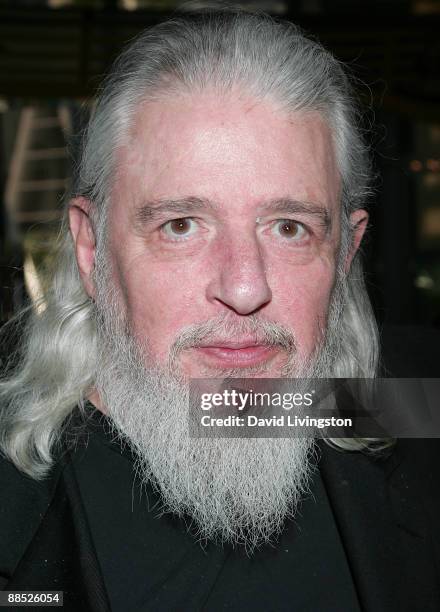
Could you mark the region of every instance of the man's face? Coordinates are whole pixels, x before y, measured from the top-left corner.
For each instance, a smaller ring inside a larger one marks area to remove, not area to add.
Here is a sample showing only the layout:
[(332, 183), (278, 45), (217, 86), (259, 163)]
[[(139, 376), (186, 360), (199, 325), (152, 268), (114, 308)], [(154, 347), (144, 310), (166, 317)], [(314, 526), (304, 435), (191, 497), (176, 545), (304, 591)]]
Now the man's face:
[(151, 357), (162, 366), (166, 364), (173, 344), (184, 328), (225, 317), (230, 326), (179, 355), (180, 365), (186, 375), (195, 377), (213, 371), (262, 366), (266, 375), (278, 377), (287, 357), (282, 346), (269, 346), (239, 323), (250, 318), (280, 324), (293, 333), (298, 360), (310, 358), (323, 330), (334, 283), (340, 238), (339, 201), (340, 183), (329, 129), (318, 114), (281, 114), (270, 104), (239, 96), (220, 97), (208, 92), (202, 95), (184, 95), (143, 104), (138, 111), (128, 142), (119, 152), (109, 215), (109, 254), (119, 298), (134, 337), (141, 342), (147, 341)]

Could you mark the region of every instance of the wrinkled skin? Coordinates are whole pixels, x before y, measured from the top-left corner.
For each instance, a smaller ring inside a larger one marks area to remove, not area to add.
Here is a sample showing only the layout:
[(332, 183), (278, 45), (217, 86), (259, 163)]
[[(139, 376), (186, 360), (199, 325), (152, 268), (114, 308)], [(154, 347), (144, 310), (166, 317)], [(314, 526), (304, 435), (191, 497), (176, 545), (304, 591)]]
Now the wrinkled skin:
[[(211, 92), (196, 96), (187, 95), (141, 104), (125, 145), (118, 152), (109, 215), (109, 254), (120, 303), (134, 336), (141, 342), (147, 340), (151, 356), (158, 364), (166, 364), (172, 344), (185, 326), (201, 323), (227, 313), (232, 324), (251, 316), (281, 324), (294, 333), (298, 357), (305, 360), (312, 354), (325, 324), (335, 278), (340, 244), (340, 181), (329, 127), (317, 113), (287, 115), (279, 112), (273, 104), (238, 95), (220, 97)], [(267, 375), (276, 377), (287, 358), (282, 348), (265, 346), (246, 334), (241, 337), (214, 337), (204, 346), (183, 351), (180, 364), (184, 374), (194, 377), (215, 368), (246, 367), (262, 363)], [(93, 297), (94, 238), (88, 215), (90, 203), (79, 197), (71, 205), (71, 226), (80, 272), (87, 292)], [(348, 267), (368, 222), (365, 211), (355, 211), (351, 219), (354, 230), (353, 246), (345, 263)]]

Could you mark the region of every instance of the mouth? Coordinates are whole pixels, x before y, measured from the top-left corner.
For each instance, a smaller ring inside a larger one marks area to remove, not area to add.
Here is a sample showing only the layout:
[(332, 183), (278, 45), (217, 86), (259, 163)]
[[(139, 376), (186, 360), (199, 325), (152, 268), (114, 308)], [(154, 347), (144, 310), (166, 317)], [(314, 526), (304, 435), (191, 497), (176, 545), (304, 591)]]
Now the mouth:
[(206, 358), (209, 362), (218, 367), (229, 368), (249, 367), (258, 365), (265, 362), (279, 352), (279, 347), (262, 344), (251, 340), (245, 341), (219, 341), (199, 346), (195, 349), (202, 357)]

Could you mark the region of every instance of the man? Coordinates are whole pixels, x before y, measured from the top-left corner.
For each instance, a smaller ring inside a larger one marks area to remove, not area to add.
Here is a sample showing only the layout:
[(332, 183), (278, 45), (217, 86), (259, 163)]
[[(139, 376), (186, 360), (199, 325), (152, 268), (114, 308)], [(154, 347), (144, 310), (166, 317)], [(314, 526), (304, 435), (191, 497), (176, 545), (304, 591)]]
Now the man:
[(3, 500), (1, 576), (6, 590), (64, 590), (64, 606), (73, 610), (253, 609), (258, 610), (437, 610), (440, 604), (435, 561), (437, 490), (432, 481), (435, 444), (413, 442), (410, 457), (404, 444), (365, 439), (327, 441), (336, 448), (359, 452), (343, 454), (309, 438), (194, 439), (188, 435), (186, 385), (192, 377), (375, 377), (379, 368), (378, 333), (363, 283), (359, 247), (369, 219), (364, 207), (371, 177), (367, 153), (356, 123), (349, 82), (337, 60), (292, 25), (242, 11), (226, 10), (182, 16), (145, 31), (119, 58), (105, 84), (83, 142), (50, 295), (26, 325), (20, 365), (1, 383), (2, 402)]

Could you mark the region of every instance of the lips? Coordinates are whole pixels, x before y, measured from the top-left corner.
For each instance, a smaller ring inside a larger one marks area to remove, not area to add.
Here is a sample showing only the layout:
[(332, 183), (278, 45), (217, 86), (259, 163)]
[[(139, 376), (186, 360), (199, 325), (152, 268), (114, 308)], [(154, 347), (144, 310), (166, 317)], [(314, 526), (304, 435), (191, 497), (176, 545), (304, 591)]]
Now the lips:
[(196, 350), (211, 363), (221, 367), (248, 367), (262, 363), (272, 357), (278, 351), (277, 347), (260, 344), (252, 340), (242, 340), (238, 341), (215, 341), (205, 345), (199, 346)]
[(250, 340), (232, 341), (212, 341), (208, 344), (200, 345), (200, 348), (226, 348), (238, 350), (254, 347), (263, 346), (268, 346), (261, 343), (256, 342), (255, 340), (249, 339)]

